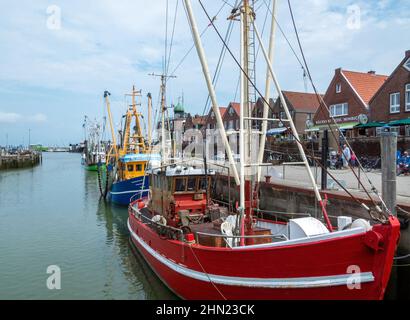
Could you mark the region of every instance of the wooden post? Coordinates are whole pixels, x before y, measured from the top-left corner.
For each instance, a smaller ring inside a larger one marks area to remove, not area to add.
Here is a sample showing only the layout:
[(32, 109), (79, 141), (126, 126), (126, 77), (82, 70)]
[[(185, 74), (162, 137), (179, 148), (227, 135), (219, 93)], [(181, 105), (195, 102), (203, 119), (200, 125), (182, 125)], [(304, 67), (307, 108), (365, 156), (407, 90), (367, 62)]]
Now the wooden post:
[(397, 215), (397, 176), (396, 172), (397, 154), (397, 133), (391, 132), (382, 132), (381, 137), (381, 147), (382, 169), (382, 197), (386, 204), (387, 208), (392, 214)]

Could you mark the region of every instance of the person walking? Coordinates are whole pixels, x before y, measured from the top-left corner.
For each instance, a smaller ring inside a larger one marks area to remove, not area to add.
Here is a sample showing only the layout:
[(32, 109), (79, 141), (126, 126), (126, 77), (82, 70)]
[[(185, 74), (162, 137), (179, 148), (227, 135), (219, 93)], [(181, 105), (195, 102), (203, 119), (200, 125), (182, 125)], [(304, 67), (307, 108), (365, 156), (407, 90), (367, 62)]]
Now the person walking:
[(351, 161), (350, 161), (352, 166), (355, 167), (357, 166), (357, 158), (355, 153), (353, 151), (351, 154)]
[(349, 167), (349, 163), (351, 159), (351, 152), (349, 147), (345, 144), (344, 146), (343, 144), (343, 157), (342, 155), (343, 161), (343, 166), (344, 168), (348, 168)]

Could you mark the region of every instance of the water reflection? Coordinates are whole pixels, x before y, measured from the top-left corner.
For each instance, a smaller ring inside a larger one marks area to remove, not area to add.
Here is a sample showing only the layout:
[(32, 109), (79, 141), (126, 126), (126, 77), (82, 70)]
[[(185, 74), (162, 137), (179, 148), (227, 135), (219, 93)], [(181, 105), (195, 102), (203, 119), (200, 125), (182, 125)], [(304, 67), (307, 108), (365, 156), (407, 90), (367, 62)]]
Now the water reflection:
[(106, 241), (107, 245), (114, 245), (121, 263), (123, 274), (130, 283), (131, 287), (134, 287), (138, 293), (140, 299), (157, 300), (157, 299), (166, 300), (173, 300), (177, 298), (161, 281), (152, 270), (135, 248), (131, 241), (127, 225), (128, 214), (127, 209), (110, 204), (100, 199), (97, 212), (98, 221), (105, 226), (106, 232)]
[[(127, 229), (127, 208), (113, 207), (101, 200), (98, 184), (98, 174), (84, 170), (80, 164), (81, 156), (74, 154), (43, 154), (43, 165), (30, 169), (0, 172), (0, 299), (131, 299), (176, 299), (172, 294), (151, 271), (145, 262), (135, 258), (129, 243), (129, 233)], [(46, 287), (47, 269), (51, 265), (58, 265), (62, 271), (62, 291), (52, 291)]]

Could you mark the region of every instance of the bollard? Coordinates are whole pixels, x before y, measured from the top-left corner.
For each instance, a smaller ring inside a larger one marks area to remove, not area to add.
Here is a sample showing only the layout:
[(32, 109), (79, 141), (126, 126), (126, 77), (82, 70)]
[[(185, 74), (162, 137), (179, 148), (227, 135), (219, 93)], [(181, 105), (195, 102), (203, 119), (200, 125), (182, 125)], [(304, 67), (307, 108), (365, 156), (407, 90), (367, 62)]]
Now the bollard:
[(396, 166), (397, 160), (397, 133), (393, 132), (382, 132), (381, 137), (381, 147), (382, 169), (382, 197), (384, 200), (388, 209), (393, 214), (397, 216), (397, 170)]
[[(392, 214), (397, 215), (397, 176), (396, 172), (397, 142), (397, 133), (391, 132), (390, 133), (388, 127), (385, 132), (381, 132), (381, 147), (382, 169), (382, 197), (385, 202), (387, 208)], [(386, 298), (388, 300), (396, 300), (398, 293), (398, 284), (399, 280), (398, 275), (397, 268), (393, 266), (387, 291)]]

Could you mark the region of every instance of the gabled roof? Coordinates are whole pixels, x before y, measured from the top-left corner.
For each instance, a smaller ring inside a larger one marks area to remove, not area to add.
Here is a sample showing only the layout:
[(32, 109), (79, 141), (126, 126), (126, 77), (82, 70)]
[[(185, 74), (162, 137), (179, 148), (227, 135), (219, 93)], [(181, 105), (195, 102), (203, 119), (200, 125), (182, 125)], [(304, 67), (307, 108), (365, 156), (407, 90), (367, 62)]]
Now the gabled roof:
[(220, 112), (222, 118), (225, 114), (228, 108), (226, 107), (221, 107), (219, 108)]
[(385, 75), (379, 75), (372, 72), (366, 73), (359, 72), (353, 71), (341, 70), (342, 75), (343, 75), (365, 105), (368, 106), (371, 100), (389, 77)]
[[(219, 110), (222, 118), (223, 118), (228, 108), (226, 107), (219, 107)], [(205, 116), (206, 120), (207, 120), (211, 118), (211, 114), (213, 113), (213, 108), (211, 107), (209, 112), (207, 116)]]
[[(226, 109), (229, 109), (231, 107), (233, 108), (238, 116), (240, 115), (240, 103), (236, 102), (232, 102), (228, 105), (230, 106)], [(252, 105), (252, 109), (253, 111), (256, 105), (254, 102)]]
[(383, 84), (377, 91), (372, 98), (371, 97), (370, 103), (377, 97), (387, 83), (391, 81), (395, 76), (399, 69), (404, 68), (409, 71), (404, 65), (410, 58), (410, 50), (408, 50), (405, 52), (405, 56), (404, 58), (388, 78)]
[[(291, 104), (296, 111), (305, 112), (315, 113), (318, 109), (320, 105), (320, 101), (317, 96), (316, 94), (299, 92), (283, 91), (283, 93), (286, 98)], [(323, 95), (320, 96), (323, 97)]]
[(207, 120), (207, 116), (201, 116), (197, 115), (193, 117), (192, 120), (193, 125), (203, 125), (205, 124)]

